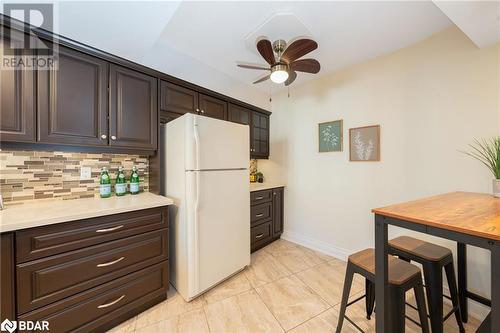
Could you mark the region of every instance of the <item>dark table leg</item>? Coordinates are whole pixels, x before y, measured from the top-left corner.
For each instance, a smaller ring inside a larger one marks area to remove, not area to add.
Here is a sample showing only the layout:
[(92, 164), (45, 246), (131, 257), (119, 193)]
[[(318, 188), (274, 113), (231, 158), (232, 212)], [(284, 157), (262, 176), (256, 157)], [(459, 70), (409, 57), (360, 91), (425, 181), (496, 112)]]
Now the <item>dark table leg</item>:
[(376, 293), (375, 291), (376, 299), (376, 333), (386, 333), (388, 332), (387, 328), (390, 327), (389, 322), (388, 304), (389, 300), (388, 281), (388, 228), (384, 217), (379, 215), (375, 215), (375, 272)]
[(457, 253), (458, 283), (459, 303), (462, 320), (464, 323), (468, 323), (468, 313), (467, 290), (467, 253), (466, 244), (458, 242), (457, 245)]
[(500, 245), (498, 242), (492, 243), (491, 254), (491, 313), (491, 332), (496, 333), (500, 332), (500, 289), (499, 285), (500, 277)]

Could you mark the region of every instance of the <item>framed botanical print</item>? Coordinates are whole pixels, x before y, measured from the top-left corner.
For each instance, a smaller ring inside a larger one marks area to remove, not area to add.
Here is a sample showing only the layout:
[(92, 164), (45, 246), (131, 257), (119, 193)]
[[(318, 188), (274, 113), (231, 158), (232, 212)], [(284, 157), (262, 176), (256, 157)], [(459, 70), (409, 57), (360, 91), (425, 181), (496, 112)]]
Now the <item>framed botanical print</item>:
[(341, 152), (343, 149), (343, 120), (337, 120), (333, 121), (318, 124), (318, 136), (319, 152)]
[(367, 126), (355, 128), (351, 128), (349, 131), (349, 155), (350, 161), (380, 161), (380, 125), (374, 125), (372, 126)]

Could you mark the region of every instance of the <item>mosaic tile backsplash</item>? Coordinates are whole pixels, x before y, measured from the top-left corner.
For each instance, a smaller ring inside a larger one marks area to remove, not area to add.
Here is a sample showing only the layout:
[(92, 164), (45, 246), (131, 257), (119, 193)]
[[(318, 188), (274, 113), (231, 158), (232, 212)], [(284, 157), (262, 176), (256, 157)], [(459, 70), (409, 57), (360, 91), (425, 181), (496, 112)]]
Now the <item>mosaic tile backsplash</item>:
[[(114, 179), (119, 166), (123, 166), (128, 180), (133, 164), (138, 168), (140, 177), (140, 186), (142, 191), (148, 191), (149, 179), (149, 160), (147, 156), (116, 154), (74, 153), (70, 152), (11, 151), (1, 150), (0, 155), (0, 189), (5, 205), (12, 205), (40, 199), (63, 199), (61, 200), (93, 197), (99, 195), (99, 177), (102, 166), (106, 166), (110, 173), (111, 178)], [(80, 169), (83, 165), (91, 167), (91, 180), (80, 180)]]

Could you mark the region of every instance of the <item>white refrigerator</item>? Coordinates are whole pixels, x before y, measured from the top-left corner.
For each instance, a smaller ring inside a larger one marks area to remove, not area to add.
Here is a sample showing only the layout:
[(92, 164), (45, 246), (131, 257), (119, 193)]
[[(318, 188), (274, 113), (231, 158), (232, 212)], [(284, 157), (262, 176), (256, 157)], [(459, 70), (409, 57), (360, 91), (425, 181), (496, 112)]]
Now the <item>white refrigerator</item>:
[(248, 126), (191, 114), (187, 114), (167, 123), (163, 137), (165, 150), (163, 165), (165, 194), (174, 200), (175, 208), (169, 212), (169, 241), (170, 281), (185, 300), (189, 301), (241, 270), (250, 264), (250, 198), (248, 173), (249, 163), (249, 130)]

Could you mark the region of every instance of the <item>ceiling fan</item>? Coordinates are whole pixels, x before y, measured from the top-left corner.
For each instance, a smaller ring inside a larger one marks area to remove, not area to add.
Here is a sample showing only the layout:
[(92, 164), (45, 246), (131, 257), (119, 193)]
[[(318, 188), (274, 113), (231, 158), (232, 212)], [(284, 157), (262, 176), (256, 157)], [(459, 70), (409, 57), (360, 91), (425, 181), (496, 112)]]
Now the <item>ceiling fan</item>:
[(238, 63), (237, 66), (250, 69), (265, 70), (271, 72), (253, 82), (254, 84), (262, 82), (270, 79), (275, 83), (279, 84), (284, 83), (287, 87), (297, 78), (297, 72), (303, 72), (315, 74), (319, 72), (320, 68), (320, 63), (314, 59), (298, 59), (316, 49), (318, 45), (315, 41), (305, 38), (295, 40), (288, 45), (284, 40), (277, 40), (273, 43), (265, 37), (257, 41), (257, 49), (260, 54), (269, 65), (268, 66)]

